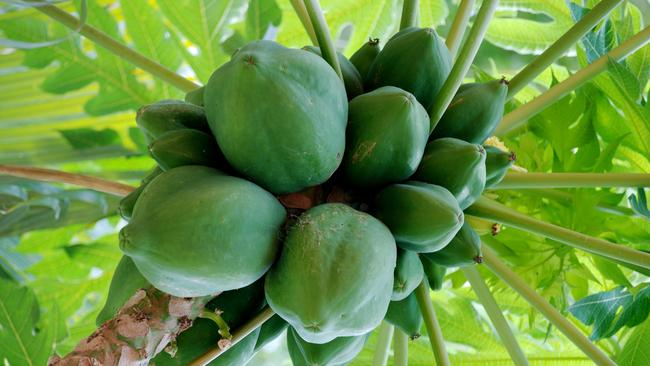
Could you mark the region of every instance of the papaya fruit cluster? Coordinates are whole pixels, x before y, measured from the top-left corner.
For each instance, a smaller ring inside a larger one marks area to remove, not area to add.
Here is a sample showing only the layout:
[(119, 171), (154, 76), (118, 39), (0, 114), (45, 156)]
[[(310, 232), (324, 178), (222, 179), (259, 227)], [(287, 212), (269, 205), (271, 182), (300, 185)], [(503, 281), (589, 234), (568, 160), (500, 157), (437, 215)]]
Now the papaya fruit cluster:
[[(150, 143), (150, 153), (159, 165), (121, 204), (120, 211), (128, 223), (120, 232), (120, 247), (125, 256), (113, 280), (130, 286), (112, 285), (109, 300), (98, 322), (110, 317), (137, 287), (151, 286), (175, 296), (192, 297), (223, 293), (207, 305), (231, 327), (239, 327), (266, 303), (277, 315), (212, 364), (243, 364), (257, 349), (289, 327), (287, 338), (290, 355), (295, 365), (340, 365), (349, 362), (360, 351), (369, 333), (385, 318), (415, 339), (423, 323), (413, 291), (424, 280), (434, 289), (440, 289), (447, 268), (481, 263), (480, 238), (463, 213), (487, 188), (501, 181), (515, 155), (482, 145), (502, 117), (507, 89), (505, 80), (465, 84), (459, 90), (438, 124), (431, 124), (428, 112), (451, 69), (451, 55), (433, 28), (408, 28), (395, 34), (382, 49), (378, 40), (370, 40), (349, 59), (338, 53), (343, 76), (342, 81), (315, 47), (291, 49), (270, 41), (255, 41), (238, 50), (228, 62), (215, 71), (205, 86), (187, 94), (186, 101), (162, 101), (139, 109), (136, 122)], [(176, 340), (176, 356), (162, 355), (155, 360), (162, 365), (183, 364), (215, 345), (225, 330), (202, 318)]]

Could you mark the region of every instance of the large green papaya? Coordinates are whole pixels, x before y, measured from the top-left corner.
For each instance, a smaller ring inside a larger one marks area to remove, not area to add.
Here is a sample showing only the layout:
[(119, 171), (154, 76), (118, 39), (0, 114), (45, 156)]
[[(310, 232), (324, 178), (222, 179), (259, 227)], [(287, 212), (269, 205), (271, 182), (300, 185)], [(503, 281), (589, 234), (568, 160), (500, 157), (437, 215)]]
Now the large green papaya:
[(396, 251), (395, 242), (389, 230), (380, 222), (368, 214), (357, 211), (343, 204), (331, 203), (314, 207), (302, 214), (288, 232), (280, 257), (266, 276), (266, 298), (271, 308), (292, 326), (304, 340), (313, 343), (326, 343), (338, 337), (362, 335), (372, 330), (381, 322), (390, 301), (393, 285), (393, 273), (396, 263)]
[(197, 130), (189, 129), (180, 129), (166, 132), (153, 141), (149, 146), (150, 154), (163, 170), (168, 170), (177, 167), (187, 165), (197, 165), (208, 166), (220, 169), (228, 169), (228, 163), (216, 143), (212, 136)]
[(193, 104), (199, 106), (203, 106), (203, 95), (205, 88), (206, 87), (202, 86), (198, 88), (190, 91), (185, 95), (185, 102)]
[(141, 182), (141, 184), (134, 190), (123, 198), (121, 200), (119, 204), (118, 210), (120, 215), (126, 220), (130, 220), (132, 213), (133, 209), (138, 198), (141, 194), (144, 189), (148, 184), (152, 180), (161, 173), (162, 173), (162, 169), (159, 167), (155, 167)]
[(485, 146), (486, 156), (486, 188), (494, 186), (501, 181), (509, 169), (514, 163), (516, 159), (516, 156), (514, 152), (510, 152), (504, 151), (494, 146)]
[(396, 33), (386, 44), (374, 61), (368, 74), (367, 81), (370, 90), (383, 86), (395, 86), (412, 93), (423, 106), (428, 111), (450, 72), (452, 64), (450, 53), (433, 28), (424, 28), (410, 27)]
[[(337, 52), (337, 54), (341, 70), (348, 100), (350, 100), (363, 93), (363, 80), (359, 72), (353, 64), (341, 53)], [(305, 46), (303, 49), (322, 57), (320, 48), (312, 46)]]
[(470, 143), (454, 138), (440, 138), (427, 144), (421, 163), (412, 179), (442, 186), (450, 191), (456, 198), (462, 210), (468, 207), (481, 195), (485, 187), (486, 175), (485, 160), (486, 156), (484, 148), (480, 145)]
[(402, 300), (406, 297), (419, 285), (423, 278), (423, 268), (417, 253), (398, 248), (397, 255), (397, 262), (394, 274), (394, 278), (393, 293), (391, 299), (393, 301), (397, 301)]
[(432, 138), (453, 137), (472, 143), (481, 144), (494, 132), (503, 115), (508, 88), (505, 79), (481, 83), (477, 83), (463, 89), (456, 94), (449, 106), (432, 132)]
[(347, 121), (347, 100), (343, 83), (327, 62), (313, 53), (287, 48), (270, 41), (255, 41), (240, 49), (229, 61), (214, 72), (206, 86), (204, 94), (204, 104), (209, 123), (221, 149), (231, 165), (254, 182), (276, 194), (295, 192), (307, 187), (323, 183), (332, 175), (341, 162), (345, 146), (345, 132)]
[(416, 252), (432, 252), (441, 249), (450, 242), (463, 224), (464, 216), (462, 211), (453, 195), (443, 187), (419, 182), (406, 182), (408, 183), (391, 185), (380, 191), (375, 200), (375, 216), (389, 227), (398, 245), (404, 249)]
[(365, 187), (383, 185), (405, 180), (415, 172), (424, 152), (429, 130), (429, 119), (425, 110), (412, 94), (395, 87), (383, 87), (374, 91), (357, 97), (350, 102), (349, 109), (346, 148), (342, 168), (345, 177), (352, 185)]
[(284, 332), (288, 328), (288, 324), (286, 321), (276, 314), (274, 314), (270, 319), (265, 322), (260, 328), (260, 332), (255, 347), (255, 352), (256, 352), (263, 348), (267, 344), (274, 340)]
[(285, 210), (275, 197), (254, 184), (242, 179), (225, 175), (215, 169), (199, 166), (183, 166), (166, 171), (150, 182), (136, 202), (131, 221), (120, 232), (120, 247), (125, 254), (131, 257), (142, 275), (158, 289), (178, 297), (197, 297), (240, 288), (250, 284), (262, 276), (273, 263), (279, 246), (278, 233), (285, 219)]
[(422, 254), (422, 256), (427, 258), (437, 264), (446, 267), (458, 267), (471, 265), (482, 262), (482, 258), (480, 237), (466, 221), (459, 231), (449, 244), (442, 249), (435, 252)]
[(379, 39), (377, 38), (374, 39), (370, 38), (368, 42), (364, 43), (350, 58), (350, 62), (355, 66), (359, 73), (365, 85), (368, 74), (372, 64), (376, 58), (379, 54), (381, 49), (379, 45)]
[(203, 108), (193, 104), (178, 100), (165, 100), (141, 107), (137, 112), (136, 117), (136, 123), (143, 133), (146, 139), (150, 142), (166, 132), (178, 129), (194, 129), (209, 133), (210, 129)]
[(420, 331), (422, 327), (423, 320), (419, 306), (414, 291), (405, 298), (399, 301), (391, 301), (385, 316), (385, 320), (397, 327), (407, 334), (411, 340), (418, 338), (421, 334)]
[(423, 266), (425, 276), (429, 285), (431, 289), (436, 291), (441, 289), (444, 282), (444, 277), (448, 268), (437, 264), (427, 257), (423, 255), (419, 255)]
[(152, 287), (151, 285), (140, 273), (131, 259), (127, 256), (123, 256), (117, 266), (112, 278), (105, 304), (96, 319), (96, 325), (99, 326), (108, 320), (112, 319), (123, 305), (140, 289)]
[(294, 366), (338, 366), (346, 364), (356, 357), (363, 348), (368, 337), (368, 334), (358, 336), (340, 337), (334, 339), (326, 343), (320, 344), (310, 343), (302, 339), (299, 335), (292, 327), (287, 332), (287, 346), (290, 357)]

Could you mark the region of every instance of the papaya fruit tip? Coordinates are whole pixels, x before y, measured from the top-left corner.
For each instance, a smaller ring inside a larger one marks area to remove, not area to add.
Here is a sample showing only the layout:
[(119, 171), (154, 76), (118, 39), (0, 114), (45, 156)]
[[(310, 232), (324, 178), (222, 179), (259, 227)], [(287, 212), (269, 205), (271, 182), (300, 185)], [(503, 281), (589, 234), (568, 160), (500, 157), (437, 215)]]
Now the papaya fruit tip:
[(410, 334), (409, 338), (412, 342), (413, 341), (417, 339), (422, 335), (418, 333), (416, 333), (411, 335)]
[(511, 152), (509, 158), (509, 160), (514, 162), (515, 160), (516, 162), (516, 154), (513, 152)]
[(480, 264), (483, 263), (483, 257), (481, 255), (477, 255), (477, 256), (473, 258), (473, 259), (476, 264)]
[(505, 76), (502, 76), (501, 80), (500, 78), (500, 83), (502, 84), (509, 85), (509, 81), (507, 80)]
[(491, 232), (492, 236), (496, 236), (500, 231), (501, 229), (501, 225), (497, 223), (495, 223), (492, 225)]

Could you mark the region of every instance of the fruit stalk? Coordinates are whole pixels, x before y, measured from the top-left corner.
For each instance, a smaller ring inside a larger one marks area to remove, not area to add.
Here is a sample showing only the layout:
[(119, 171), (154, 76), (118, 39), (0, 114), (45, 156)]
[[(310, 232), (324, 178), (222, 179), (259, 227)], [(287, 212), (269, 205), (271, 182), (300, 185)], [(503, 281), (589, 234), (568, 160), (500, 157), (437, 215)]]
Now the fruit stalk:
[(418, 23), (418, 14), (419, 0), (404, 0), (401, 19), (400, 26), (400, 30), (410, 27), (415, 27)]
[(301, 22), (311, 41), (313, 45), (318, 45), (318, 40), (314, 31), (314, 29), (308, 14), (303, 0), (289, 0), (296, 14)]
[(337, 54), (331, 38), (330, 32), (323, 14), (318, 0), (305, 0), (304, 3), (312, 25), (324, 60), (326, 60), (332, 67), (340, 78), (343, 79), (342, 73)]
[(505, 282), (541, 313), (570, 340), (579, 348), (597, 365), (603, 365), (612, 366), (616, 365), (606, 354), (589, 341), (582, 332), (578, 329), (548, 302), (531, 288), (513, 271), (500, 261), (495, 253), (488, 247), (484, 245), (482, 250), (484, 255), (484, 261), (490, 270)]
[(618, 5), (623, 1), (621, 0), (603, 0), (592, 9), (581, 19), (575, 24), (562, 36), (531, 62), (515, 76), (510, 80), (507, 97), (511, 98), (532, 81), (543, 71), (555, 61), (562, 56), (577, 42), (588, 32), (592, 29)]
[(432, 132), (439, 121), (455, 95), (470, 67), (475, 57), (484, 37), (491, 19), (498, 5), (498, 0), (484, 0), (474, 22), (467, 39), (451, 71), (449, 76), (436, 96), (434, 101), (429, 111), (431, 126), (430, 128)]
[(638, 33), (619, 45), (619, 46), (561, 82), (555, 85), (539, 96), (504, 116), (495, 132), (495, 136), (502, 136), (516, 129), (526, 123), (529, 118), (540, 112), (572, 91), (576, 89), (603, 71), (607, 69), (610, 61), (617, 62), (622, 60), (642, 47), (650, 41), (650, 25)]
[(52, 5), (36, 6), (35, 8), (51, 18), (59, 22), (70, 29), (77, 30), (80, 34), (119, 57), (125, 60), (166, 82), (184, 92), (189, 92), (199, 87), (199, 85), (177, 74), (171, 70), (122, 44), (98, 29), (86, 24), (80, 25), (79, 19)]
[(628, 173), (507, 173), (503, 180), (491, 189), (519, 189), (542, 188), (584, 188), (607, 187), (650, 187), (650, 174)]
[(446, 349), (441, 329), (435, 313), (429, 292), (429, 285), (423, 280), (416, 290), (416, 297), (423, 316), (429, 339), (436, 362), (436, 365), (441, 366), (450, 366), (451, 364)]
[(376, 346), (375, 347), (375, 354), (374, 354), (372, 366), (386, 366), (389, 354), (390, 345), (394, 332), (394, 326), (389, 323), (384, 321), (379, 328), (379, 333)]
[(396, 329), (395, 331), (393, 343), (394, 357), (394, 366), (408, 366), (408, 337), (401, 329)]
[(513, 334), (502, 312), (480, 274), (474, 265), (460, 268), (463, 273), (469, 282), (478, 299), (486, 311), (500, 338), (511, 358), (513, 362), (516, 366), (525, 366), (529, 365), (528, 361)]
[(502, 204), (484, 197), (480, 197), (472, 207), (467, 209), (467, 214), (495, 221), (526, 231), (552, 239), (593, 254), (635, 265), (648, 269), (650, 269), (650, 254), (621, 245), (612, 243), (599, 238), (593, 237), (533, 218), (521, 213)]
[(474, 4), (474, 0), (462, 0), (460, 4), (446, 39), (446, 44), (453, 60), (454, 59), (462, 41), (463, 36), (468, 24)]

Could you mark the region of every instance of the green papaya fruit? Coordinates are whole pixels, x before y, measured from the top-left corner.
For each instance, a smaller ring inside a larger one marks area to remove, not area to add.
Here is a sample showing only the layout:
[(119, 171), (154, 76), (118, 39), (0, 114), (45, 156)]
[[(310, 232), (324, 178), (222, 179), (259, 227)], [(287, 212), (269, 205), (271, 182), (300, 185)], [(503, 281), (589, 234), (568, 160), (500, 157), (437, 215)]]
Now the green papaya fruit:
[(292, 326), (304, 340), (313, 343), (326, 343), (338, 337), (362, 335), (374, 329), (382, 320), (391, 297), (393, 285), (393, 273), (396, 263), (396, 251), (395, 242), (389, 230), (382, 223), (371, 216), (340, 203), (328, 203), (311, 208), (300, 216), (287, 234), (280, 257), (266, 276), (266, 299), (272, 309)]
[(276, 194), (290, 193), (325, 182), (339, 166), (344, 153), (348, 106), (344, 85), (327, 62), (313, 53), (287, 48), (270, 41), (257, 41), (248, 44), (235, 53), (231, 60), (215, 71), (206, 86), (204, 97), (204, 104), (209, 123), (222, 151), (231, 165), (254, 182)]
[(481, 144), (493, 133), (503, 116), (508, 87), (505, 78), (484, 83), (474, 84), (458, 92), (432, 132), (432, 139), (447, 137), (457, 138), (472, 143)]
[(131, 259), (127, 256), (123, 256), (117, 266), (112, 278), (106, 301), (103, 308), (96, 317), (96, 324), (98, 327), (115, 316), (121, 307), (140, 289), (152, 287), (151, 285), (140, 273)]
[(379, 45), (379, 39), (377, 38), (374, 39), (370, 38), (368, 42), (364, 43), (350, 58), (350, 62), (355, 66), (359, 73), (365, 85), (368, 74), (372, 64), (376, 58), (379, 54), (381, 49)]
[(397, 255), (397, 261), (394, 273), (394, 278), (393, 293), (391, 299), (393, 301), (398, 301), (403, 299), (406, 297), (419, 285), (423, 278), (423, 269), (417, 253), (398, 248)]
[(441, 249), (450, 242), (463, 224), (464, 216), (462, 211), (453, 195), (443, 187), (419, 182), (409, 182), (402, 184), (393, 184), (381, 190), (375, 199), (374, 215), (389, 227), (398, 245), (404, 249), (416, 252), (432, 252)]
[(243, 179), (228, 176), (214, 169), (200, 166), (184, 166), (165, 171), (149, 183), (136, 202), (131, 221), (120, 232), (120, 248), (127, 255), (131, 257), (142, 275), (158, 289), (178, 297), (197, 297), (240, 288), (250, 284), (262, 276), (272, 264), (279, 248), (278, 233), (285, 220), (285, 210), (275, 197), (254, 184)]
[[(348, 100), (350, 100), (363, 93), (363, 80), (359, 72), (353, 64), (341, 53), (337, 52), (337, 54), (341, 70)], [(302, 49), (322, 57), (320, 48), (312, 46), (306, 46)]]
[(255, 348), (255, 352), (256, 352), (263, 348), (267, 344), (274, 340), (284, 332), (288, 328), (288, 324), (286, 321), (276, 314), (275, 314), (260, 327), (260, 331)]
[(486, 187), (492, 187), (499, 183), (503, 178), (509, 169), (514, 163), (516, 159), (516, 156), (514, 152), (507, 152), (493, 146), (485, 146), (486, 156)]
[(481, 243), (479, 235), (466, 221), (459, 231), (447, 246), (438, 251), (430, 253), (423, 253), (422, 256), (427, 258), (437, 264), (446, 267), (456, 267), (472, 265), (476, 263), (482, 263)]
[(148, 183), (162, 172), (161, 168), (157, 166), (142, 180), (140, 185), (134, 190), (123, 198), (121, 200), (118, 207), (118, 211), (121, 217), (129, 221), (132, 215), (133, 208), (138, 198)]
[(356, 357), (361, 351), (368, 337), (368, 334), (358, 336), (340, 337), (334, 339), (326, 343), (320, 344), (310, 343), (302, 339), (299, 335), (292, 327), (287, 332), (287, 346), (290, 357), (294, 366), (336, 366), (345, 365)]
[(203, 95), (205, 88), (206, 87), (202, 86), (198, 88), (190, 91), (185, 95), (185, 102), (193, 104), (199, 106), (203, 106)]
[(149, 146), (150, 154), (163, 170), (168, 170), (177, 167), (187, 165), (197, 165), (208, 166), (220, 169), (228, 169), (228, 165), (226, 160), (216, 143), (215, 139), (210, 135), (196, 130), (188, 129), (181, 129), (166, 132), (153, 141)]
[(194, 129), (209, 133), (210, 129), (206, 117), (205, 113), (202, 107), (179, 100), (164, 100), (152, 104), (141, 107), (137, 112), (136, 117), (136, 123), (143, 133), (146, 139), (150, 142), (166, 132), (178, 129)]
[(349, 109), (346, 148), (342, 165), (343, 174), (350, 183), (356, 186), (371, 187), (405, 180), (415, 172), (424, 152), (429, 130), (429, 118), (424, 108), (411, 94), (396, 87), (383, 87), (374, 91), (357, 97), (350, 102)]
[(396, 33), (386, 44), (374, 61), (368, 73), (367, 82), (370, 91), (382, 86), (395, 86), (412, 93), (423, 106), (428, 111), (451, 70), (452, 63), (449, 51), (434, 29), (428, 28), (409, 27)]
[(419, 337), (423, 322), (423, 320), (419, 306), (414, 291), (405, 298), (399, 301), (391, 301), (385, 316), (385, 320), (397, 327), (407, 334), (411, 340), (413, 340)]
[(420, 164), (412, 179), (442, 186), (448, 190), (454, 195), (462, 209), (469, 207), (481, 194), (485, 188), (486, 174), (485, 160), (486, 156), (484, 148), (480, 145), (470, 143), (454, 138), (441, 138), (428, 143)]
[(425, 256), (420, 254), (420, 258), (423, 266), (424, 272), (426, 278), (430, 288), (437, 291), (441, 289), (444, 281), (444, 277), (448, 268), (437, 264)]

